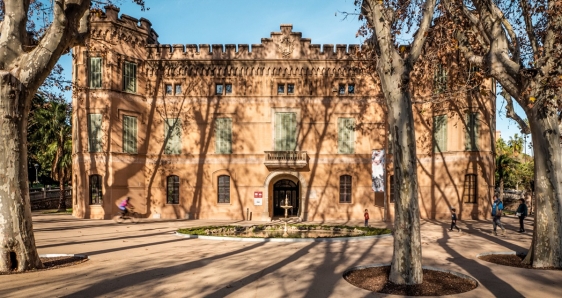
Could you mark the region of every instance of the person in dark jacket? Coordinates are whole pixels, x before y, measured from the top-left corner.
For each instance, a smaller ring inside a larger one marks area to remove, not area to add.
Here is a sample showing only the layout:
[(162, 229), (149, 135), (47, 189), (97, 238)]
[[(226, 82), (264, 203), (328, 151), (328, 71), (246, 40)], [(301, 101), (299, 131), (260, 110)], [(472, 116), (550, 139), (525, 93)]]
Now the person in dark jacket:
[(528, 214), (528, 209), (525, 203), (525, 201), (524, 199), (520, 199), (520, 203), (516, 211), (516, 215), (518, 216), (519, 220), (520, 228), (519, 232), (521, 233), (525, 232), (524, 225), (524, 220), (525, 218)]
[(455, 208), (451, 208), (451, 218), (452, 216), (451, 229), (450, 227), (449, 231), (453, 231), (453, 228), (456, 228), (458, 232), (460, 232), (460, 228), (458, 228), (456, 224), (457, 220), (456, 210)]

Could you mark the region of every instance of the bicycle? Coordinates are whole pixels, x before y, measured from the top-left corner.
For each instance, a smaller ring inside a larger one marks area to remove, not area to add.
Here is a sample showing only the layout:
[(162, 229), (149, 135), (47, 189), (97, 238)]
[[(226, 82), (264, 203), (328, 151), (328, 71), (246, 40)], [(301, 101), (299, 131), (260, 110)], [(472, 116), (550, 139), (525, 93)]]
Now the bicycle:
[(124, 214), (120, 211), (116, 214), (113, 216), (113, 220), (118, 223), (122, 223), (126, 220), (130, 220), (131, 222), (137, 224), (140, 220), (140, 215), (139, 213), (132, 210), (134, 208), (127, 208), (125, 213)]

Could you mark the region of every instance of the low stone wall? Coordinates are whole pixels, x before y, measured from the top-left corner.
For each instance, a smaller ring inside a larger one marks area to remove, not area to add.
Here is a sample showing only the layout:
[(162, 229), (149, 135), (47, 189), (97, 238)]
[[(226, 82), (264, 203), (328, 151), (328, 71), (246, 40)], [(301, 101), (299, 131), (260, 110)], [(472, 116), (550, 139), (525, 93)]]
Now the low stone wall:
[[(59, 198), (47, 198), (43, 199), (37, 199), (31, 200), (31, 210), (38, 210), (53, 209), (57, 209), (58, 207), (59, 202)], [(72, 198), (67, 196), (66, 201), (66, 207), (71, 209), (72, 205)]]

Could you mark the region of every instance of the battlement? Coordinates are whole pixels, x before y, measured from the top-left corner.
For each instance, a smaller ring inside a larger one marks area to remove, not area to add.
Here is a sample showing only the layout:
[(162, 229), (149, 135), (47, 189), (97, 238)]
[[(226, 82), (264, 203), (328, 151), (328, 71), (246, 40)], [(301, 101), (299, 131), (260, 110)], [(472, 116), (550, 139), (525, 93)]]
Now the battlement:
[(283, 23), (280, 27), (282, 32), (271, 32), (270, 38), (262, 38), (260, 44), (254, 44), (250, 45), (246, 44), (198, 44), (176, 44), (172, 45), (166, 44), (157, 45), (153, 44), (147, 45), (148, 50), (152, 53), (151, 57), (165, 59), (185, 59), (187, 58), (197, 60), (222, 59), (304, 59), (302, 58), (317, 60), (330, 59), (353, 59), (360, 48), (360, 45), (330, 44), (311, 44), (311, 38), (302, 38), (302, 33), (292, 31), (292, 25)]
[(156, 33), (152, 28), (152, 23), (148, 19), (142, 18), (138, 19), (128, 15), (123, 14), (119, 17), (120, 8), (113, 5), (108, 5), (104, 7), (105, 11), (97, 10), (93, 10), (91, 14), (91, 22), (110, 22), (115, 23), (127, 28), (147, 34), (157, 40), (158, 35)]

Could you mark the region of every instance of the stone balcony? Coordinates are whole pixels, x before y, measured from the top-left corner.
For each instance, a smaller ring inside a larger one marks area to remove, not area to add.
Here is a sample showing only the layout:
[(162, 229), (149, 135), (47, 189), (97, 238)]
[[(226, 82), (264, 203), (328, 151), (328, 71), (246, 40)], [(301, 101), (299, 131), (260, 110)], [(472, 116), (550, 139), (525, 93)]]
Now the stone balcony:
[(265, 159), (264, 163), (266, 167), (271, 168), (279, 168), (298, 169), (306, 167), (308, 163), (307, 152), (305, 151), (265, 151)]

